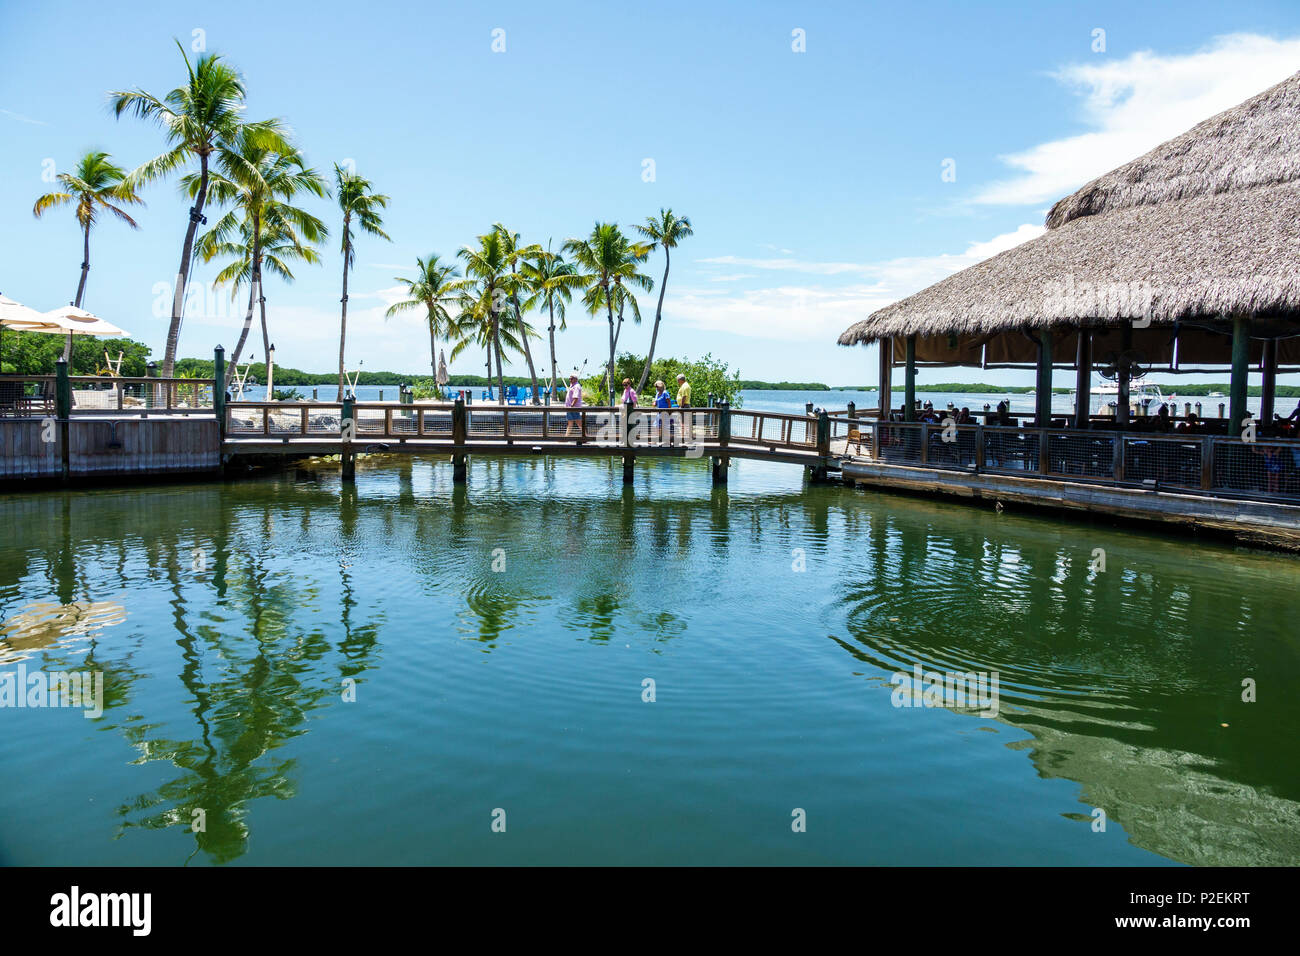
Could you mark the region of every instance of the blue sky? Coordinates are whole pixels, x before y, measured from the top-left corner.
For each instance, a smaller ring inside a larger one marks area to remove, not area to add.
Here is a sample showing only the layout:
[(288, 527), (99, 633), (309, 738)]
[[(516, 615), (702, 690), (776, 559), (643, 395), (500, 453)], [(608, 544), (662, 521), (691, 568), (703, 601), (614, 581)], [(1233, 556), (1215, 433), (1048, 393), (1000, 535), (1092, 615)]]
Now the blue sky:
[[(849, 323), (956, 270), (1036, 234), (1049, 203), (1083, 182), (1300, 69), (1300, 6), (1293, 2), (817, 4), (781, 3), (530, 4), (320, 3), (308, 5), (172, 3), (148, 12), (73, 2), (60, 5), (57, 20), (77, 30), (52, 32), (50, 7), (6, 4), (0, 18), (0, 292), (42, 310), (72, 300), (80, 259), (79, 234), (70, 211), (34, 221), (30, 205), (49, 186), (42, 172), (68, 169), (86, 148), (103, 148), (131, 167), (163, 150), (157, 129), (107, 112), (107, 90), (140, 87), (160, 95), (180, 83), (183, 67), (172, 38), (220, 52), (247, 77), (250, 117), (282, 116), (318, 169), (349, 158), (393, 200), (385, 221), (392, 243), (362, 238), (351, 283), (349, 366), (427, 373), (428, 338), (415, 319), (382, 318), (396, 294), (394, 278), (431, 250), (448, 257), (498, 219), (533, 242), (585, 234), (597, 218), (631, 225), (665, 205), (692, 218), (697, 233), (674, 254), (659, 352), (722, 357), (746, 377), (856, 384), (874, 381), (874, 349), (837, 347), (833, 338)], [(167, 324), (157, 291), (176, 271), (187, 205), (168, 183), (149, 186), (138, 232), (105, 220), (93, 235), (86, 306), (161, 351)], [(318, 267), (302, 267), (293, 286), (267, 283), (268, 311), (279, 363), (325, 372), (336, 365), (341, 261), (333, 236)], [(179, 354), (209, 355), (214, 344), (234, 345), (243, 311), (221, 290), (190, 304)], [(561, 366), (600, 361), (606, 330), (575, 311), (559, 345)], [(1032, 381), (1028, 373), (937, 369), (920, 380)], [(642, 297), (645, 324), (625, 330), (621, 345), (644, 352), (658, 290)], [(482, 357), (469, 354), (452, 370), (481, 373)], [(335, 209), (323, 199), (314, 209), (338, 231)], [(796, 28), (806, 35), (806, 53), (791, 50)], [(663, 256), (655, 254), (645, 268), (659, 280)], [(505, 52), (492, 51), (495, 29), (505, 30)], [(1095, 29), (1105, 30), (1105, 51), (1093, 51)], [(196, 276), (210, 282), (216, 266), (200, 266)], [(654, 160), (654, 182), (642, 177), (646, 159)]]

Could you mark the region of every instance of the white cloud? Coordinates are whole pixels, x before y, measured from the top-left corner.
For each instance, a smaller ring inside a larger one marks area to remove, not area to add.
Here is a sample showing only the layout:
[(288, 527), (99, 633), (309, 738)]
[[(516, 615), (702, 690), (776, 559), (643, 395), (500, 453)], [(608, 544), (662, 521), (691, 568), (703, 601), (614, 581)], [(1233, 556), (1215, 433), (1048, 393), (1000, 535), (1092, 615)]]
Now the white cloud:
[[(860, 281), (842, 288), (782, 285), (727, 295), (716, 289), (680, 288), (672, 292), (665, 308), (678, 321), (698, 328), (723, 331), (741, 336), (806, 341), (826, 340), (877, 309), (917, 291), (957, 271), (1044, 233), (1042, 225), (1024, 224), (1013, 231), (985, 241), (973, 242), (962, 253), (900, 258), (874, 263), (822, 263), (803, 261), (792, 265), (790, 260), (747, 260), (751, 267), (776, 271), (793, 269), (813, 274), (855, 273)], [(719, 257), (708, 261), (733, 260), (737, 257)]]
[(834, 275), (861, 271), (865, 267), (856, 263), (818, 262), (788, 258), (760, 259), (732, 256), (720, 256), (698, 259), (697, 262), (709, 264), (730, 265), (763, 270), (784, 270), (826, 275)]
[(1232, 107), (1293, 74), (1300, 63), (1300, 39), (1281, 40), (1252, 34), (1235, 34), (1217, 38), (1204, 49), (1185, 55), (1160, 56), (1142, 51), (1120, 60), (1100, 60), (1067, 66), (1051, 75), (1081, 95), (1083, 119), (1092, 130), (1078, 135), (1046, 142), (1002, 157), (1019, 175), (984, 187), (972, 201), (981, 204), (1020, 205), (1055, 201), (1088, 181), (1132, 159), (1216, 113)]
[(22, 123), (33, 125), (45, 126), (49, 125), (47, 122), (31, 118), (19, 113), (11, 111), (6, 109), (0, 108), (0, 113)]

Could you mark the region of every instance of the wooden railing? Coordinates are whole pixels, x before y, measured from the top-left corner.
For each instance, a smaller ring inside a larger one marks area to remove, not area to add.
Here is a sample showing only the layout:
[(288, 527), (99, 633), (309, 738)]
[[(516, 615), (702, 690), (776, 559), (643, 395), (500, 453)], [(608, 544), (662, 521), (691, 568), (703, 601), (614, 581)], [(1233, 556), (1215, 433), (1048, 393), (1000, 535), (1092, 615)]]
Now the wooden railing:
[(1153, 488), (1192, 493), (1300, 502), (1300, 440), (1262, 438), (1256, 441), (1193, 433), (1159, 433), (1027, 428), (882, 422), (861, 422), (856, 447), (842, 448), (839, 438), (832, 441), (834, 452), (891, 464)]
[(728, 447), (744, 450), (794, 451), (823, 456), (830, 454), (828, 415), (813, 416), (731, 409), (727, 407), (674, 408), (595, 406), (481, 406), (458, 403), (397, 404), (348, 401), (343, 403), (300, 403), (234, 402), (226, 406), (225, 435), (228, 440), (344, 440), (345, 423), (351, 423), (348, 440), (357, 443), (428, 441), (456, 444), (534, 443), (607, 446), (641, 448), (680, 445), (708, 446), (712, 454), (720, 454)]
[[(149, 414), (214, 414), (213, 379), (89, 376), (68, 376), (69, 417), (129, 414), (145, 416)], [(58, 410), (58, 378), (54, 375), (0, 375), (0, 417), (41, 417), (57, 415)]]

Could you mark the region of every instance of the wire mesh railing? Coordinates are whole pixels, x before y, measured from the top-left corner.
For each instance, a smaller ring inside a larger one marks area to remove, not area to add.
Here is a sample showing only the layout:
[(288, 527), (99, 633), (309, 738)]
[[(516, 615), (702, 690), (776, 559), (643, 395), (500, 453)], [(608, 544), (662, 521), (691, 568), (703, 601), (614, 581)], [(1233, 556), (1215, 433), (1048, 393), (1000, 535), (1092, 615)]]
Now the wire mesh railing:
[[(213, 380), (205, 379), (98, 376), (69, 376), (70, 416), (119, 415), (162, 413), (177, 414), (210, 413), (214, 410)], [(57, 377), (53, 375), (41, 376), (0, 375), (0, 417), (43, 417), (57, 413)]]
[(1160, 488), (1176, 492), (1300, 501), (1300, 440), (1246, 440), (1208, 435), (1158, 435), (1086, 430), (940, 425), (930, 423), (864, 422), (832, 420), (831, 448), (834, 455), (903, 466), (969, 470), (998, 474)]

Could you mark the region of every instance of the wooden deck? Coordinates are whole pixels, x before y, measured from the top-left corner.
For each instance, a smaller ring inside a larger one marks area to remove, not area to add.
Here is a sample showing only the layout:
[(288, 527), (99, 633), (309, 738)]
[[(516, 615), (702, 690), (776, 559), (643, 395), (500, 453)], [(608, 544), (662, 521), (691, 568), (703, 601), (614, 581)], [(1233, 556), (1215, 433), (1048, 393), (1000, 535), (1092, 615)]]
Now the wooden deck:
[(947, 497), (1010, 507), (1055, 510), (1162, 524), (1169, 527), (1226, 534), (1246, 542), (1300, 551), (1300, 442), (1273, 439), (1254, 442), (1211, 436), (1042, 429), (962, 428), (944, 442), (942, 428), (932, 425), (862, 422), (850, 454), (839, 463), (844, 482), (882, 490)]

